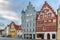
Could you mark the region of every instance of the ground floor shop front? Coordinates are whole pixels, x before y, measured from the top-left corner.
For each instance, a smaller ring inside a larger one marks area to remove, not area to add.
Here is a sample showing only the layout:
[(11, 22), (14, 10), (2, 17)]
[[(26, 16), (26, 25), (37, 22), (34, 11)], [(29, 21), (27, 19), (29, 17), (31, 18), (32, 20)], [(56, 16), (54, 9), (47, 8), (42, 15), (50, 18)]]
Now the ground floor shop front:
[(56, 32), (36, 32), (36, 39), (56, 39)]
[(25, 39), (35, 39), (35, 33), (23, 33), (22, 38)]

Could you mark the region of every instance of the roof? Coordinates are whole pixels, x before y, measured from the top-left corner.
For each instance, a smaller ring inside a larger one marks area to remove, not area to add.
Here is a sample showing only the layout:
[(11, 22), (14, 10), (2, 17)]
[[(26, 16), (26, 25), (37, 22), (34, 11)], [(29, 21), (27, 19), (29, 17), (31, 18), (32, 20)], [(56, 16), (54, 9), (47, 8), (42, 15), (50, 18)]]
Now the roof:
[(3, 29), (4, 30), (0, 30), (0, 32), (5, 30)]
[(21, 30), (21, 28), (22, 30), (21, 25), (17, 25), (13, 22), (12, 22), (8, 25), (6, 26), (11, 27), (12, 23), (13, 24), (16, 30)]

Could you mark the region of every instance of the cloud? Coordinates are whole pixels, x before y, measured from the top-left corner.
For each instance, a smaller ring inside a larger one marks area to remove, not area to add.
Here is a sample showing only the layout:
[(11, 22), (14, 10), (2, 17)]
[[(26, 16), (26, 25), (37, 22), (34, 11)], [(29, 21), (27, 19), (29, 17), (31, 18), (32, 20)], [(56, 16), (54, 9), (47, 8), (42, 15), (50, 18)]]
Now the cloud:
[(19, 20), (19, 17), (18, 17), (16, 12), (5, 10), (0, 10), (0, 17), (1, 17), (11, 20)]
[[(12, 22), (10, 21), (13, 21), (17, 24), (21, 24), (21, 19), (19, 15), (18, 17), (18, 12), (14, 11), (17, 9), (14, 3), (14, 6), (13, 3), (9, 2), (11, 1), (5, 0), (0, 0), (0, 25), (1, 23), (0, 28), (3, 28), (7, 26), (5, 25), (9, 25), (8, 24)], [(3, 26), (1, 25), (4, 24)], [(14, 9), (13, 10), (13, 8), (14, 8)]]

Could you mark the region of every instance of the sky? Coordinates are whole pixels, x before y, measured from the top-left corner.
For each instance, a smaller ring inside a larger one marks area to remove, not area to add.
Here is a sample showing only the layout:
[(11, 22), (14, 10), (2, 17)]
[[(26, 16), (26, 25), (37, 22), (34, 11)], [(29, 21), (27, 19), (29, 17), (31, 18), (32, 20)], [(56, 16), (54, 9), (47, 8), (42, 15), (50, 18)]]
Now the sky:
[(26, 9), (30, 1), (31, 3), (35, 8), (36, 11), (40, 11), (40, 10), (42, 7), (45, 1), (47, 1), (48, 4), (53, 8), (56, 13), (58, 8), (58, 7), (60, 4), (60, 0), (0, 0), (0, 29), (4, 29), (8, 24), (10, 24), (13, 20), (16, 24), (21, 25), (21, 12), (22, 10), (26, 10)]

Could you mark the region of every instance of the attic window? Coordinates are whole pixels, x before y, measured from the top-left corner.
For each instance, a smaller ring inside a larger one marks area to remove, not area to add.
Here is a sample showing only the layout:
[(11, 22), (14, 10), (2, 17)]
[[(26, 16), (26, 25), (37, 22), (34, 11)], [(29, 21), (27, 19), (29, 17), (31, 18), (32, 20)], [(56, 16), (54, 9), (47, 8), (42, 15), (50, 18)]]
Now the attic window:
[(49, 10), (48, 9), (44, 9), (44, 13), (48, 12)]
[(48, 13), (48, 16), (51, 17), (51, 13)]

